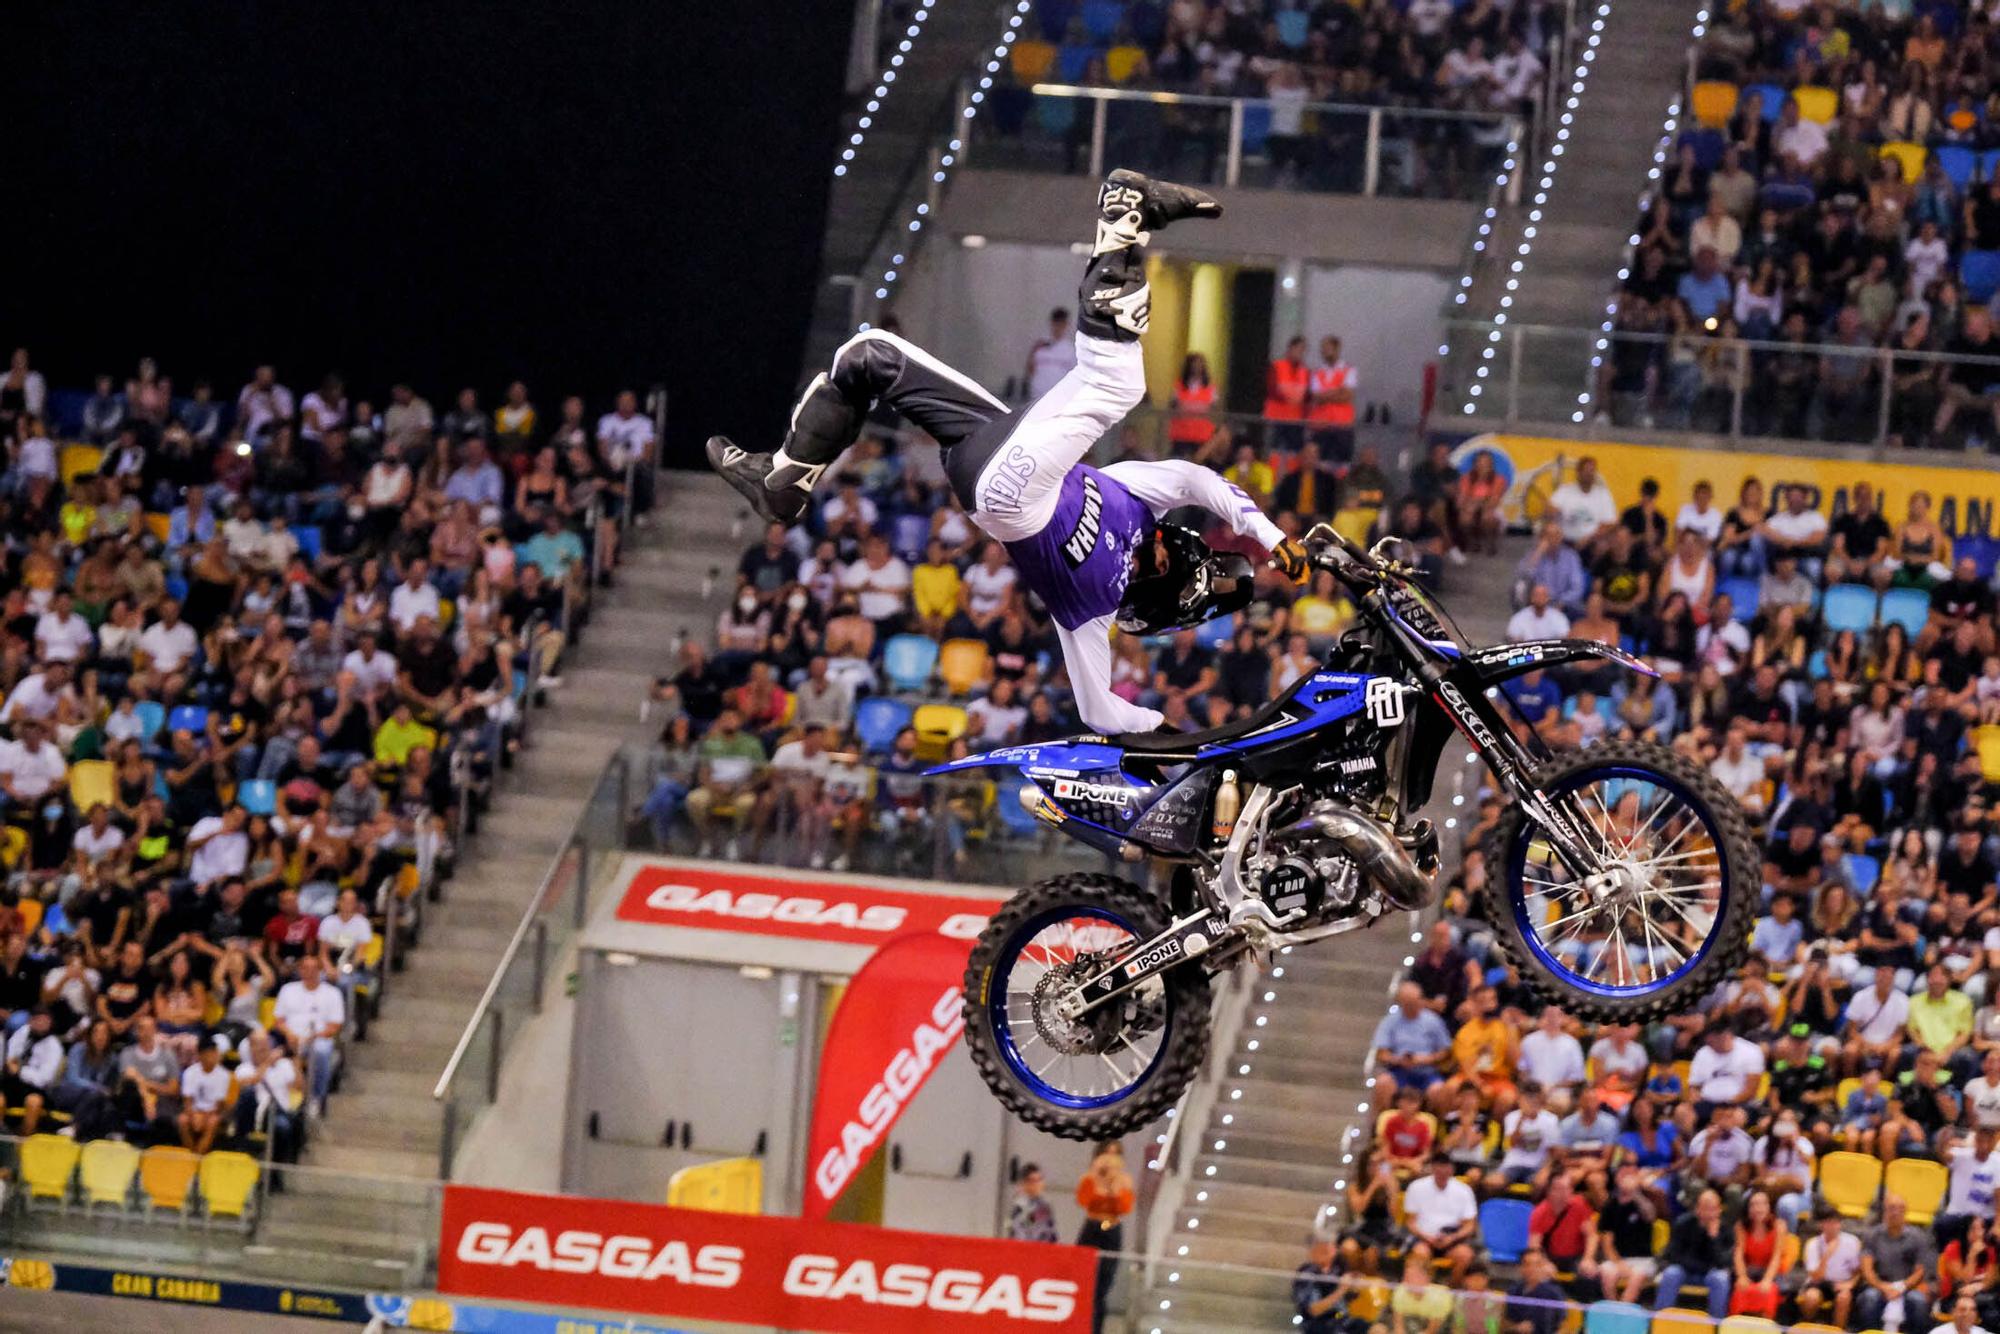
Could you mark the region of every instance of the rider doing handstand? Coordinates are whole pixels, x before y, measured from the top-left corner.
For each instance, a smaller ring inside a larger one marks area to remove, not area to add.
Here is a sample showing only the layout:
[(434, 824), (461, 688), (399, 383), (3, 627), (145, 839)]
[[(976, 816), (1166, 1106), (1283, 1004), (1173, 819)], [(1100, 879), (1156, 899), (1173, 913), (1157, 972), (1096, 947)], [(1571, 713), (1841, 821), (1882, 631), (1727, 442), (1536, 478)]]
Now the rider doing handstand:
[(855, 441), (872, 407), (883, 402), (938, 440), (952, 492), (978, 526), (1001, 542), (1054, 621), (1083, 724), (1105, 734), (1149, 731), (1161, 725), (1160, 713), (1130, 703), (1111, 692), (1110, 628), (1141, 636), (1191, 626), (1249, 603), (1254, 573), (1245, 557), (1212, 551), (1194, 532), (1159, 519), (1178, 506), (1200, 506), (1264, 548), (1288, 578), (1301, 578), (1307, 558), (1243, 492), (1210, 470), (1186, 461), (1122, 461), (1098, 470), (1080, 462), (1095, 443), (1142, 399), (1146, 387), (1140, 342), (1150, 315), (1143, 256), (1151, 233), (1181, 219), (1219, 217), (1220, 205), (1200, 191), (1119, 169), (1100, 188), (1092, 253), (1080, 286), (1076, 365), (1039, 400), (1014, 412), (962, 373), (897, 335), (870, 329), (847, 341), (794, 407), (787, 437), (775, 454), (748, 453), (719, 435), (707, 443), (709, 461), (767, 519), (793, 524), (803, 515), (818, 477)]

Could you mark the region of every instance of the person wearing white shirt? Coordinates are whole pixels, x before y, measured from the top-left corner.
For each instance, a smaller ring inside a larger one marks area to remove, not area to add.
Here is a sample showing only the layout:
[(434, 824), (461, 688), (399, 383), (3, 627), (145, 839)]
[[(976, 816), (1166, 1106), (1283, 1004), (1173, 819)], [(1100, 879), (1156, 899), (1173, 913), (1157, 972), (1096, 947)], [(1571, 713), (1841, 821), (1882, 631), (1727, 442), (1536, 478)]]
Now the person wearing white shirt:
[(1549, 499), (1549, 508), (1560, 522), (1565, 541), (1589, 554), (1588, 549), (1619, 520), (1618, 510), (1608, 485), (1603, 482), (1594, 459), (1587, 456), (1579, 461), (1575, 478), (1559, 486)]
[(25, 675), (8, 696), (5, 705), (0, 707), (0, 721), (11, 723), (27, 717), (46, 722), (54, 719), (65, 700), (75, 698), (69, 685), (67, 662), (51, 662), (44, 670)]
[(617, 397), (615, 410), (600, 417), (597, 427), (597, 439), (600, 452), (611, 467), (621, 472), (630, 464), (646, 456), (655, 441), (655, 431), (653, 421), (639, 412), (636, 394), (625, 390)]
[(1455, 1177), (1451, 1158), (1440, 1153), (1432, 1156), (1427, 1174), (1411, 1181), (1404, 1193), (1404, 1223), (1412, 1235), (1430, 1246), (1436, 1259), (1450, 1261), (1459, 1271), (1473, 1259), (1470, 1241), (1477, 1227), (1479, 1204), (1470, 1187)]
[(1991, 1127), (1979, 1127), (1974, 1130), (1970, 1143), (1961, 1143), (1952, 1149), (1948, 1161), (1949, 1183), (1942, 1215), (1937, 1221), (1937, 1230), (1942, 1236), (1962, 1235), (1973, 1218), (1993, 1224), (1996, 1211), (1996, 1190), (2000, 1190), (2000, 1132)]
[(1843, 1329), (1848, 1322), (1849, 1310), (1860, 1269), (1862, 1250), (1860, 1239), (1843, 1228), (1838, 1210), (1823, 1204), (1815, 1216), (1818, 1230), (1804, 1245), (1805, 1282), (1797, 1294), (1801, 1320), (1814, 1321), (1821, 1309), (1830, 1306), (1832, 1318)]
[(1039, 400), (1076, 366), (1075, 336), (1070, 326), (1070, 315), (1068, 309), (1058, 308), (1049, 314), (1049, 337), (1035, 341), (1028, 355), (1024, 377), (1029, 402)]
[(1723, 511), (1713, 505), (1713, 489), (1710, 483), (1704, 480), (1696, 483), (1689, 502), (1681, 506), (1675, 517), (1675, 531), (1691, 530), (1699, 533), (1711, 547), (1718, 541), (1724, 519)]
[(1691, 1062), (1689, 1082), (1700, 1101), (1716, 1105), (1740, 1103), (1753, 1093), (1758, 1077), (1766, 1072), (1764, 1053), (1756, 1044), (1739, 1040), (1731, 1029), (1718, 1022), (1707, 1030), (1703, 1047), (1696, 1052)]
[(394, 686), (399, 668), (394, 656), (378, 648), (374, 631), (364, 630), (359, 636), (357, 648), (349, 652), (342, 661), (341, 669), (354, 677), (357, 685), (363, 693), (371, 693)]
[(274, 1025), (284, 1035), (292, 1050), (303, 1054), (308, 1064), (310, 1090), (309, 1115), (321, 1116), (338, 1058), (336, 1039), (346, 1020), (344, 997), (339, 988), (325, 982), (321, 960), (309, 953), (300, 959), (298, 980), (283, 985), (275, 1000)]
[(1919, 234), (1905, 244), (1904, 256), (1909, 276), (1909, 291), (1921, 295), (1946, 270), (1950, 262), (1950, 249), (1948, 244), (1939, 234), (1937, 223), (1930, 219), (1921, 224)]
[(0, 789), (12, 805), (32, 806), (53, 790), (59, 790), (67, 779), (67, 767), (58, 748), (47, 740), (46, 725), (40, 720), (30, 717), (17, 720), (16, 727), (19, 738), (16, 742), (0, 744)]
[(53, 481), (59, 476), (58, 456), (54, 442), (45, 434), (35, 433), (29, 435), (22, 441), (19, 452), (18, 470), (27, 478), (39, 477)]
[(1554, 1148), (1560, 1141), (1560, 1123), (1557, 1117), (1543, 1105), (1541, 1085), (1527, 1080), (1520, 1085), (1520, 1105), (1506, 1114), (1502, 1124), (1504, 1151), (1500, 1166), (1504, 1180), (1510, 1185), (1534, 1180), (1548, 1165)]
[(232, 1108), (236, 1094), (234, 1076), (219, 1064), (220, 1050), (212, 1043), (204, 1043), (198, 1050), (196, 1063), (183, 1070), (180, 1079), (181, 1109), (177, 1122), (182, 1148), (198, 1154), (208, 1152), (225, 1118)]
[(164, 675), (179, 671), (197, 652), (198, 639), (192, 627), (180, 619), (180, 603), (170, 598), (162, 603), (159, 619), (142, 631), (138, 639), (138, 646), (154, 669)]
[(1572, 624), (1562, 609), (1553, 605), (1549, 588), (1542, 584), (1534, 584), (1530, 591), (1529, 602), (1511, 615), (1506, 628), (1507, 639), (1516, 642), (1532, 640), (1563, 638), (1569, 634)]
[(246, 830), (247, 814), (242, 807), (232, 806), (219, 815), (207, 816), (196, 822), (187, 834), (187, 845), (190, 855), (188, 874), (198, 887), (241, 875), (247, 864), (249, 840)]
[(1826, 129), (1817, 122), (1800, 117), (1794, 104), (1787, 100), (1786, 119), (1781, 121), (1772, 137), (1774, 156), (1781, 158), (1787, 155), (1796, 158), (1800, 166), (1810, 169), (1827, 150), (1829, 141)]
[(1968, 1119), (1974, 1128), (2000, 1129), (2000, 1048), (1989, 1048), (1983, 1057), (1981, 1074), (1965, 1085), (1964, 1101)]
[(274, 366), (259, 366), (239, 394), (237, 420), (247, 438), (253, 439), (279, 424), (289, 422), (295, 414), (295, 401), (291, 391), (276, 381)]
[(1909, 1011), (1908, 997), (1896, 985), (1896, 969), (1884, 966), (1875, 969), (1871, 986), (1854, 994), (1847, 1006), (1846, 1051), (1855, 1069), (1872, 1056), (1892, 1062), (1900, 1055)]
[(241, 562), (254, 563), (260, 559), (267, 530), (263, 522), (257, 519), (248, 501), (239, 501), (235, 507), (231, 517), (220, 526), (220, 533), (230, 554)]
[(87, 823), (78, 828), (72, 838), (72, 849), (86, 864), (93, 865), (118, 851), (125, 843), (124, 831), (110, 821), (110, 808), (101, 802), (89, 809)]
[(1706, 1126), (1693, 1137), (1688, 1146), (1687, 1170), (1690, 1180), (1720, 1191), (1747, 1181), (1755, 1148), (1754, 1143), (1742, 1127), (1743, 1109), (1735, 1104), (1723, 1104), (1715, 1107)]
[(418, 619), (427, 617), (434, 622), (441, 621), (441, 601), (437, 590), (428, 580), (428, 566), (426, 561), (419, 559), (410, 561), (403, 581), (391, 593), (389, 615), (400, 634), (408, 634)]
[(24, 1136), (34, 1134), (49, 1097), (53, 1092), (63, 1069), (65, 1053), (63, 1043), (52, 1031), (52, 1017), (46, 1009), (37, 1007), (27, 1022), (8, 1036), (4, 1048), (4, 1068), (0, 1068), (0, 1116), (11, 1106), (24, 1109), (20, 1132)]
[(871, 535), (863, 542), (863, 555), (844, 570), (841, 576), (841, 587), (857, 592), (857, 609), (864, 618), (879, 624), (894, 620), (906, 610), (912, 578), (906, 563), (890, 553), (886, 541), (878, 535)]
[(1709, 766), (1709, 773), (1752, 814), (1762, 812), (1765, 802), (1764, 786), (1767, 780), (1767, 771), (1763, 759), (1748, 752), (1746, 731), (1740, 726), (1732, 726), (1726, 734), (1723, 747)]
[(95, 645), (95, 635), (88, 621), (74, 611), (72, 596), (67, 590), (59, 590), (53, 597), (50, 609), (42, 614), (37, 621), (35, 636), (38, 653), (44, 662), (74, 662), (89, 657)]
[(1563, 1013), (1553, 1005), (1542, 1010), (1536, 1029), (1521, 1038), (1518, 1064), (1521, 1076), (1542, 1086), (1557, 1111), (1567, 1111), (1571, 1091), (1586, 1080), (1586, 1064), (1583, 1050), (1577, 1038), (1563, 1029)]
[(239, 1063), (235, 1071), (239, 1087), (238, 1112), (238, 1133), (248, 1136), (261, 1116), (268, 1115), (276, 1153), (281, 1160), (292, 1160), (293, 1098), (298, 1086), (298, 1069), (293, 1059), (263, 1028), (252, 1028), (238, 1046)]

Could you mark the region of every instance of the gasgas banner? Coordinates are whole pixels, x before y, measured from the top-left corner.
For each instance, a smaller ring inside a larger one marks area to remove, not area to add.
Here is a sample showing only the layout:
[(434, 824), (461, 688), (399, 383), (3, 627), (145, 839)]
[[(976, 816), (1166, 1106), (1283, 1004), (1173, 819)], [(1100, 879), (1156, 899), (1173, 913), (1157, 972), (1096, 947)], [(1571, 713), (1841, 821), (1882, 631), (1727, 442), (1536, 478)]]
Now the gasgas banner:
[(1641, 482), (1650, 476), (1661, 484), (1660, 507), (1670, 520), (1700, 479), (1712, 483), (1718, 508), (1730, 509), (1744, 480), (1754, 477), (1763, 484), (1768, 503), (1775, 503), (1777, 485), (1795, 483), (1808, 487), (1812, 507), (1832, 517), (1848, 510), (1854, 484), (1867, 481), (1875, 490), (1879, 506), (1892, 524), (1901, 521), (1908, 497), (1917, 490), (1930, 493), (1935, 520), (1951, 535), (2000, 535), (2000, 472), (1989, 468), (1906, 464), (1877, 461), (1558, 439), (1493, 433), (1467, 437), (1453, 453), (1461, 463), (1477, 450), (1489, 450), (1510, 486), (1503, 508), (1509, 521), (1538, 518), (1536, 496), (1543, 502), (1561, 481), (1572, 479), (1576, 462), (1585, 455), (1594, 458), (1620, 506), (1636, 503)]
[(880, 945), (904, 933), (933, 933), (968, 942), (975, 939), (1000, 900), (903, 892), (861, 883), (663, 863), (641, 863), (627, 885), (616, 916), (622, 920), (646, 924), (753, 933), (847, 944)]
[(809, 1218), (823, 1218), (853, 1178), (878, 1151), (888, 1131), (962, 1034), (962, 979), (970, 954), (970, 943), (932, 932), (901, 935), (880, 948), (851, 980), (829, 1027), (815, 1101), (807, 1158), (808, 1178), (803, 1214)]
[(946, 1334), (1013, 1331), (1081, 1331), (1089, 1329), (1096, 1253), (1083, 1248), (919, 1233), (798, 1219), (717, 1213), (601, 1199), (531, 1194), (450, 1185), (445, 1192), (437, 1281), (441, 1293), (472, 1298), (731, 1322), (840, 1334), (901, 1334), (918, 1329)]

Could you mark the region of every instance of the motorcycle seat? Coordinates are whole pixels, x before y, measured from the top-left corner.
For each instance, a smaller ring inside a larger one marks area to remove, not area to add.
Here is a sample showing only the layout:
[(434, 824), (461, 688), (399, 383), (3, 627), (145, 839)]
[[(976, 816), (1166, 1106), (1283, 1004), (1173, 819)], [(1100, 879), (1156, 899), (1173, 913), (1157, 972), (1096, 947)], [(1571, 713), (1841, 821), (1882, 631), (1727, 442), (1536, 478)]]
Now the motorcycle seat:
[(1267, 725), (1293, 693), (1289, 691), (1260, 707), (1247, 717), (1215, 728), (1187, 732), (1163, 731), (1118, 734), (1107, 739), (1130, 754), (1145, 755), (1172, 755), (1192, 758), (1202, 747), (1232, 740), (1258, 730)]

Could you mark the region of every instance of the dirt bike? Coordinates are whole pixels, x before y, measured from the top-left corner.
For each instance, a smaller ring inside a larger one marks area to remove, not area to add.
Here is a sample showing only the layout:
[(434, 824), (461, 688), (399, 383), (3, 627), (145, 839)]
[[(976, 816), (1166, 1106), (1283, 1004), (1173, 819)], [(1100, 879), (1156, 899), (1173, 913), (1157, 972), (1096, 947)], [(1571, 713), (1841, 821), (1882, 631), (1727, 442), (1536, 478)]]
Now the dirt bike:
[(1756, 850), (1739, 805), (1706, 771), (1662, 745), (1619, 740), (1554, 754), (1516, 716), (1498, 685), (1528, 672), (1597, 657), (1650, 676), (1654, 669), (1616, 647), (1589, 640), (1545, 640), (1475, 648), (1385, 542), (1366, 552), (1322, 524), (1304, 539), (1313, 567), (1332, 572), (1359, 608), (1357, 622), (1323, 663), (1247, 718), (1204, 732), (1071, 738), (992, 750), (931, 772), (1010, 766), (1025, 778), (1018, 799), (1039, 818), (1118, 860), (1162, 863), (1164, 893), (1103, 872), (1060, 875), (1017, 893), (991, 919), (973, 949), (965, 980), (965, 1042), (986, 1083), (1015, 1115), (1055, 1135), (1087, 1141), (1127, 1134), (1166, 1112), (1202, 1066), (1210, 1037), (1210, 977), (1240, 962), (1365, 927), (1384, 913), (1428, 906), (1439, 862), (1439, 833), (1420, 812), (1454, 731), (1484, 763), (1505, 806), (1485, 843), (1487, 875), (1474, 906), (1527, 989), (1583, 1018), (1626, 1023), (1684, 1010), (1732, 971), (1746, 951), (1760, 884)]

